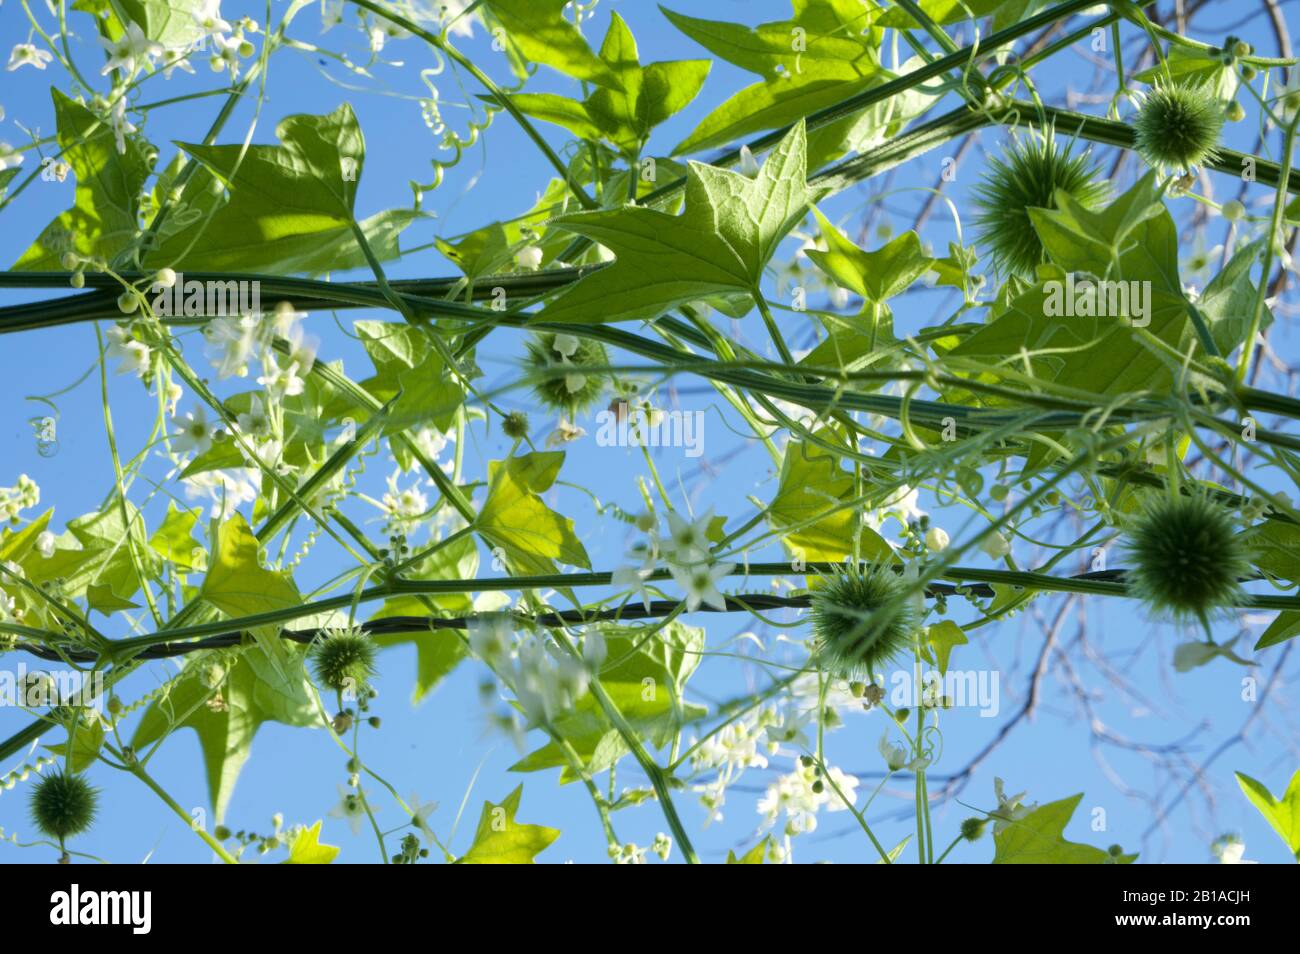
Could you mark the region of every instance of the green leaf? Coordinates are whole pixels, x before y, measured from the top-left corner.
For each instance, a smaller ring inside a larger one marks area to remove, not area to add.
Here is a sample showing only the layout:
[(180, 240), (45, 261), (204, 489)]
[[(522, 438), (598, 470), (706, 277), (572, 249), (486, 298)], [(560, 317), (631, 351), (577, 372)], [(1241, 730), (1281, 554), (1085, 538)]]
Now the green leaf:
[[(96, 762), (105, 737), (104, 723), (97, 718), (93, 723), (78, 725), (71, 741), (71, 756), (69, 762), (70, 770), (75, 773), (84, 771)], [(60, 744), (44, 746), (51, 752), (61, 757), (68, 753), (69, 743), (65, 742)]]
[[(1016, 0), (950, 0), (920, 0), (918, 5), (923, 13), (941, 26), (984, 17), (994, 13), (1004, 6), (1017, 6)], [(876, 25), (902, 29), (921, 30), (921, 24), (904, 8), (893, 6), (876, 19)], [(1027, 4), (1020, 2), (1019, 7), (1024, 8)]]
[(756, 844), (742, 856), (737, 857), (734, 851), (729, 850), (725, 864), (763, 865), (771, 842), (770, 834)]
[(563, 14), (569, 0), (485, 0), (482, 6), (505, 29), (507, 38), (527, 60), (546, 65), (574, 78), (617, 89), (619, 84), (618, 78), (602, 60), (594, 55), (581, 33)]
[[(795, 3), (795, 18), (754, 27), (695, 18), (661, 8), (675, 26), (717, 56), (761, 77), (762, 81), (740, 91), (711, 112), (688, 137), (673, 150), (675, 155), (719, 146), (755, 132), (785, 126), (890, 77), (878, 63), (879, 31), (869, 30), (869, 16), (863, 4), (846, 0), (807, 0)], [(840, 138), (857, 122), (854, 117), (837, 124), (833, 137)], [(889, 105), (871, 114), (876, 121), (888, 115)]]
[(549, 574), (555, 572), (554, 560), (590, 570), (590, 562), (584, 547), (574, 532), (573, 521), (551, 510), (538, 495), (552, 486), (565, 457), (564, 452), (537, 452), (490, 463), (487, 497), (474, 525), (477, 531), (493, 549), (502, 548), (511, 572), (519, 574)]
[(552, 94), (519, 94), (510, 98), (527, 115), (565, 127), (582, 139), (608, 141), (629, 161), (639, 156), (653, 129), (686, 106), (696, 97), (710, 69), (711, 61), (703, 60), (657, 62), (641, 68), (636, 43), (624, 20), (614, 12), (599, 56), (621, 82), (621, 89), (601, 88), (581, 102)]
[(61, 256), (71, 250), (84, 257), (99, 256), (109, 260), (130, 243), (137, 233), (141, 191), (149, 174), (152, 147), (137, 137), (124, 138), (124, 152), (119, 153), (112, 128), (85, 107), (52, 88), (58, 142), (63, 158), (72, 167), (76, 182), (73, 206), (48, 225), (12, 268), (21, 271), (62, 271)]
[(872, 302), (882, 302), (904, 291), (932, 267), (933, 260), (924, 253), (919, 235), (913, 231), (903, 232), (876, 251), (867, 252), (859, 248), (817, 210), (813, 209), (828, 247), (826, 251), (811, 249), (806, 253), (825, 273), (843, 287)]
[[(170, 49), (188, 46), (203, 35), (203, 31), (195, 21), (194, 14), (202, 8), (198, 0), (125, 0), (118, 0), (122, 11), (126, 13), (128, 18), (139, 24), (147, 37)], [(110, 3), (108, 10), (114, 9)]]
[(804, 214), (815, 194), (806, 185), (805, 132), (801, 122), (776, 147), (756, 178), (693, 162), (689, 166), (684, 215), (676, 216), (648, 208), (634, 207), (578, 213), (558, 218), (554, 224), (600, 243), (616, 254), (616, 261), (561, 292), (539, 315), (538, 321), (595, 323), (654, 318), (671, 309), (710, 296), (736, 293), (757, 294), (764, 268), (784, 236)]
[(942, 620), (936, 624), (926, 627), (926, 637), (929, 644), (934, 650), (940, 672), (946, 674), (951, 653), (955, 646), (968, 644), (968, 640), (963, 630), (950, 620)]
[[(673, 622), (648, 638), (643, 630), (612, 627), (602, 630), (606, 638), (607, 656), (600, 673), (601, 684), (625, 718), (647, 744), (657, 747), (667, 744), (685, 722), (703, 715), (707, 709), (684, 702), (685, 684), (698, 667), (705, 642), (705, 630)], [(571, 711), (558, 715), (553, 724), (558, 733), (568, 742), (591, 774), (605, 771), (629, 753), (627, 747), (590, 692), (579, 699)], [(562, 767), (561, 781), (567, 783), (577, 778), (559, 746), (552, 741), (510, 767), (512, 771), (528, 772)]]
[(1254, 647), (1255, 651), (1279, 644), (1300, 634), (1300, 611), (1282, 611), (1266, 629)]
[[(205, 652), (190, 656), (182, 673), (157, 696), (143, 716), (131, 742), (137, 752), (180, 727), (193, 729), (198, 735), (205, 765), (210, 799), (218, 820), (224, 817), (239, 774), (250, 753), (254, 736), (264, 721), (275, 721), (294, 726), (319, 726), (320, 716), (303, 663), (305, 648), (293, 644), (283, 645), (283, 653), (294, 662), (290, 668), (272, 662), (260, 646), (248, 647), (237, 654)], [(229, 668), (215, 693), (211, 687), (214, 663)]]
[(768, 508), (768, 516), (775, 528), (784, 532), (784, 540), (794, 553), (804, 561), (838, 561), (852, 554), (854, 532), (859, 533), (861, 557), (868, 560), (892, 561), (894, 557), (887, 542), (855, 518), (860, 508), (850, 503), (856, 498), (853, 475), (839, 466), (839, 459), (823, 447), (793, 440), (787, 445), (776, 495)]
[(1300, 525), (1280, 520), (1268, 520), (1243, 532), (1238, 537), (1250, 551), (1252, 562), (1262, 571), (1287, 582), (1300, 582)]
[[(452, 630), (432, 629), (426, 632), (385, 634), (376, 635), (372, 638), (381, 648), (414, 643), (417, 654), (416, 681), (412, 696), (412, 702), (421, 702), (434, 687), (466, 657), (467, 651), (461, 638)], [(411, 568), (411, 576), (423, 580), (452, 579), (470, 580), (477, 575), (479, 556), (473, 537), (467, 536), (456, 542), (444, 547)], [(402, 616), (430, 616), (430, 605), (446, 616), (465, 616), (475, 609), (468, 594), (454, 593), (422, 597), (404, 596), (387, 600), (371, 620)]]
[(195, 569), (196, 555), (204, 549), (192, 533), (200, 511), (179, 508), (175, 502), (170, 501), (164, 521), (148, 540), (149, 546), (182, 573)]
[[(1104, 864), (1112, 860), (1108, 853), (1096, 847), (1065, 841), (1063, 833), (1083, 795), (1080, 794), (1039, 807), (1022, 818), (1011, 822), (993, 836), (996, 850), (993, 864)], [(1127, 864), (1137, 857), (1133, 855), (1115, 859)]]
[[(569, 211), (577, 205), (567, 184), (563, 179), (554, 178), (529, 212), (505, 222), (496, 222), (469, 233), (456, 240), (434, 239), (438, 250), (460, 268), (471, 283), (484, 276), (505, 272), (521, 272), (514, 258), (518, 248), (526, 242), (537, 245), (543, 249), (543, 264), (550, 262), (572, 239), (567, 234), (550, 228), (550, 220)], [(612, 184), (606, 188), (611, 194), (626, 195), (625, 179), (622, 189)]]
[(28, 559), (24, 567), (30, 580), (38, 585), (60, 579), (63, 595), (74, 599), (88, 594), (92, 586), (101, 588), (95, 590), (96, 598), (105, 605), (111, 599), (127, 601), (140, 589), (141, 582), (131, 555), (132, 545), (140, 556), (145, 574), (151, 576), (156, 573), (158, 560), (147, 544), (143, 516), (129, 501), (125, 507), (129, 524), (123, 520), (123, 508), (114, 502), (103, 510), (87, 514), (68, 522), (67, 528), (71, 539), (60, 537), (50, 558)]
[[(169, 266), (178, 269), (316, 274), (367, 265), (352, 229), (354, 198), (365, 160), (365, 142), (351, 107), (345, 103), (328, 116), (291, 115), (275, 128), (280, 146), (179, 144), (201, 165), (184, 189), (181, 199), (162, 227), (158, 246), (145, 259), (151, 267)], [(385, 211), (361, 223), (369, 244), (380, 261), (398, 257), (397, 235), (422, 213), (401, 209)]]
[(1275, 798), (1262, 783), (1240, 772), (1235, 773), (1240, 787), (1245, 795), (1278, 834), (1300, 863), (1300, 769), (1292, 777), (1284, 796), (1280, 799)]
[(260, 561), (260, 545), (241, 513), (236, 512), (218, 528), (208, 570), (199, 593), (202, 598), (232, 618), (256, 615), (300, 605), (302, 600), (291, 579), (279, 572), (263, 568)]
[(287, 864), (331, 864), (340, 851), (338, 847), (319, 843), (319, 838), (322, 822), (318, 820), (313, 826), (300, 830), (289, 848), (289, 857), (282, 863)]
[(467, 853), (456, 861), (461, 864), (533, 864), (536, 856), (558, 838), (561, 833), (556, 829), (535, 825), (518, 823), (515, 819), (522, 795), (522, 784), (498, 805), (485, 801), (473, 844)]
[(92, 584), (87, 587), (86, 594), (88, 605), (91, 610), (97, 610), (107, 616), (126, 609), (138, 608), (138, 604), (116, 596), (110, 584)]

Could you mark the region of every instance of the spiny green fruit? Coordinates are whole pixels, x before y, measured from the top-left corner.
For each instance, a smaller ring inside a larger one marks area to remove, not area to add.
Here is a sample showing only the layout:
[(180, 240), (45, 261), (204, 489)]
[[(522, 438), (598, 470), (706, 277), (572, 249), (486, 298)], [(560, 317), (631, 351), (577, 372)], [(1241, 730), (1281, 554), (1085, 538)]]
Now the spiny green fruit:
[(526, 413), (519, 411), (512, 411), (505, 416), (502, 423), (503, 432), (509, 437), (516, 440), (520, 440), (527, 436), (529, 429), (529, 421)]
[(603, 393), (606, 375), (598, 371), (582, 370), (586, 368), (598, 368), (608, 365), (608, 356), (605, 347), (600, 342), (563, 333), (551, 334), (534, 335), (527, 343), (527, 367), (536, 374), (534, 392), (542, 406), (563, 414), (573, 416), (595, 404)]
[(974, 817), (970, 817), (962, 821), (960, 828), (961, 836), (966, 840), (972, 842), (978, 841), (982, 837), (988, 822), (988, 818)]
[(905, 596), (907, 586), (890, 565), (852, 566), (824, 579), (824, 585), (812, 594), (810, 613), (815, 636), (817, 657), (828, 670), (845, 676), (870, 675), (910, 647), (917, 620), (912, 601)]
[(1224, 120), (1224, 110), (1215, 93), (1206, 85), (1160, 83), (1147, 92), (1141, 107), (1133, 122), (1136, 149), (1148, 164), (1164, 172), (1179, 170), (1189, 171), (1210, 161), (1215, 157)]
[(32, 790), (30, 801), (31, 816), (38, 829), (47, 836), (55, 839), (62, 845), (65, 839), (87, 830), (93, 823), (96, 812), (98, 793), (81, 775), (59, 772), (41, 777)]
[(1182, 496), (1161, 499), (1147, 508), (1129, 533), (1128, 556), (1134, 566), (1127, 575), (1131, 590), (1153, 610), (1162, 615), (1205, 620), (1213, 611), (1228, 606), (1240, 593), (1239, 578), (1248, 573), (1251, 565), (1247, 547), (1243, 544), (1228, 512), (1203, 496)]
[(314, 644), (311, 653), (312, 663), (318, 682), (338, 692), (348, 689), (357, 690), (374, 675), (376, 651), (374, 644), (369, 637), (358, 631), (345, 631), (330, 635)]
[(978, 242), (988, 248), (995, 267), (1003, 274), (1033, 277), (1036, 268), (1045, 258), (1043, 246), (1027, 210), (1034, 208), (1056, 209), (1058, 189), (1087, 209), (1097, 208), (1108, 194), (1108, 186), (1098, 175), (1086, 152), (1072, 156), (1067, 148), (1058, 150), (1051, 130), (1044, 134), (1030, 133), (1029, 137), (1012, 139), (1001, 158), (992, 158), (974, 192), (979, 212), (976, 218)]

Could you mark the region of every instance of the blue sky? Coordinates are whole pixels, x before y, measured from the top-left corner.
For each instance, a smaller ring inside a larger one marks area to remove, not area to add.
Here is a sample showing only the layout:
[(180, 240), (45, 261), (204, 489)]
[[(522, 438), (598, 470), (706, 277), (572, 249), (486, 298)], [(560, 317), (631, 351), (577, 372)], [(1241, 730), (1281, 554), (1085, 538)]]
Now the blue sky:
[[(1222, 661), (1180, 676), (1169, 662), (1180, 633), (1149, 622), (1135, 603), (1093, 601), (1071, 609), (1057, 633), (1075, 668), (1052, 665), (1033, 719), (1019, 723), (974, 770), (959, 799), (974, 808), (992, 809), (994, 776), (1041, 804), (1084, 792), (1069, 838), (1144, 851), (1143, 861), (1209, 861), (1209, 842), (1226, 831), (1241, 832), (1251, 859), (1285, 861), (1288, 853), (1236, 789), (1231, 772), (1240, 769), (1280, 791), (1297, 765), (1285, 711), (1291, 702), (1285, 682), (1248, 740), (1233, 745), (1157, 826), (1151, 805), (1168, 805), (1178, 788), (1146, 748), (1185, 743), (1190, 764), (1201, 762), (1239, 731), (1252, 709), (1241, 697), (1241, 679), (1271, 674), (1280, 651), (1261, 656), (1262, 669), (1247, 670)], [(605, 846), (592, 806), (579, 785), (560, 786), (554, 772), (519, 775), (506, 770), (522, 754), (489, 726), (481, 692), (487, 669), (467, 661), (419, 707), (408, 704), (415, 652), (406, 647), (384, 654), (378, 683), (383, 729), (366, 734), (366, 758), (402, 792), (440, 803), (430, 822), (445, 838), (464, 798), (467, 806), (452, 846), (466, 849), (484, 799), (499, 801), (520, 781), (526, 783), (519, 820), (563, 831), (540, 861), (601, 860)], [(0, 337), (0, 487), (27, 473), (39, 483), (57, 524), (99, 507), (112, 482), (96, 373), (80, 382), (97, 355), (93, 328), (79, 325)], [(374, 67), (375, 81), (344, 76), (309, 54), (284, 51), (275, 58), (253, 141), (273, 142), (276, 121), (296, 112), (325, 113), (348, 101), (357, 111), (368, 145), (356, 210), (363, 215), (410, 204), (409, 180), (429, 180), (438, 142), (420, 120), (418, 71), (433, 63), (418, 41), (404, 39), (384, 51), (406, 67)], [(346, 775), (342, 756), (325, 734), (267, 723), (258, 734), (226, 823), (264, 832), (277, 811), (291, 824), (326, 817), (322, 840), (344, 847), (339, 861), (376, 861), (375, 841), (328, 817)], [(414, 224), (402, 238), (408, 248), (455, 235), (529, 209), (551, 171), (522, 132), (503, 115), (425, 202), (437, 217)], [(695, 379), (678, 379), (680, 407), (707, 411), (706, 471), (676, 448), (658, 451), (657, 463), (675, 495), (742, 520), (753, 512), (746, 496), (770, 500), (776, 481), (767, 453), (726, 430), (718, 397)], [(993, 719), (965, 710), (946, 716), (939, 777), (967, 765), (1016, 714), (1042, 644), (1042, 628), (1030, 612), (973, 633), (959, 665), (1000, 675), (1001, 707)], [(101, 821), (75, 847), (117, 861), (207, 861), (209, 853), (142, 785), (98, 766), (93, 775), (103, 790)], [(700, 853), (709, 861), (753, 845), (761, 820), (754, 803), (791, 761), (788, 753), (749, 773), (729, 791), (723, 820), (703, 828), (704, 812), (686, 791), (677, 800)], [(895, 171), (883, 201), (865, 184), (824, 204), (830, 218), (852, 224), (877, 205), (875, 222), (907, 229), (955, 143)], [(570, 446), (562, 480), (584, 483), (604, 502), (639, 510), (634, 479), (645, 467), (629, 450), (598, 447), (590, 438)], [(49, 84), (68, 89), (65, 76), (26, 68), (2, 74), (0, 141), (23, 142), (19, 124), (53, 134)], [(606, 2), (584, 32), (596, 46), (613, 9), (627, 20), (639, 42), (642, 61), (709, 56), (672, 27), (651, 2)], [(13, 263), (49, 219), (71, 204), (72, 180), (62, 184), (37, 181), (4, 213), (0, 260)], [(598, 517), (587, 494), (561, 487), (546, 499), (575, 519), (596, 568), (619, 566), (633, 538), (619, 522)], [(830, 760), (871, 787), (883, 766), (876, 747), (885, 723), (879, 712), (855, 715), (827, 739)], [(184, 730), (167, 744), (152, 769), (182, 807), (207, 805), (196, 739)], [(872, 852), (848, 814), (821, 814), (818, 830), (795, 841), (795, 860), (869, 861)], [(763, 685), (766, 677), (750, 663), (711, 653), (689, 686), (689, 698), (713, 703)], [(659, 129), (650, 149), (663, 155), (715, 105), (753, 78), (718, 61), (697, 102)], [(135, 379), (114, 376), (109, 384), (119, 445), (133, 453), (147, 438), (155, 405)], [(171, 158), (169, 142), (201, 139), (219, 101), (211, 98), (155, 112), (143, 131)], [(752, 652), (752, 644), (733, 638), (752, 629), (774, 653), (799, 658), (756, 620), (716, 616), (692, 621), (708, 627), (710, 652)], [(678, 2), (683, 13), (753, 24), (788, 16), (787, 0)], [(340, 358), (355, 379), (370, 373), (365, 355), (345, 333), (327, 312), (308, 319), (325, 358)], [(892, 846), (913, 830), (909, 800), (887, 797), (908, 787), (895, 781), (867, 815), (882, 842)], [(502, 329), (478, 356), (490, 386), (510, 381), (523, 347), (519, 333)], [(956, 304), (939, 293), (923, 292), (896, 303), (896, 327), (910, 331), (944, 317)], [(57, 455), (37, 455), (28, 418), (46, 413), (29, 398), (70, 388), (55, 399), (61, 414)], [(995, 152), (1004, 133), (992, 129), (966, 154), (948, 191), (961, 208), (987, 151)], [(1085, 46), (1036, 76), (1053, 93), (1085, 82), (1092, 70)], [(621, 839), (646, 845), (665, 824), (653, 803), (615, 816)], [(361, 56), (351, 23), (320, 36), (316, 11), (301, 13), (292, 35)], [(467, 473), (476, 480), (509, 446), (500, 435), (475, 430), (465, 448)], [(395, 278), (454, 274), (438, 252), (427, 249), (389, 267)], [(0, 829), (28, 836), (25, 785), (0, 794)], [(198, 76), (150, 80), (146, 102), (218, 82), (202, 63)], [(936, 810), (937, 843), (944, 847), (970, 810), (953, 801)], [(21, 5), (0, 6), (4, 52), (28, 33)], [(940, 250), (955, 236), (950, 218), (940, 204), (922, 236)], [(318, 583), (346, 565), (322, 547), (299, 583)], [(500, 79), (506, 75), (480, 30), (463, 48)], [(222, 141), (238, 141), (255, 117), (251, 100), (237, 110)], [(0, 845), (0, 862), (47, 862), (50, 852)], [(1080, 692), (1109, 733), (1127, 743), (1115, 746), (1090, 735)], [(978, 528), (961, 513), (935, 514), (956, 540)], [(989, 839), (952, 853), (953, 861), (986, 862), (993, 853)], [(543, 68), (528, 88), (573, 92), (567, 81)], [(447, 120), (458, 127), (455, 85), (439, 79)], [(745, 342), (762, 350), (761, 325), (753, 315), (738, 328)], [(26, 715), (0, 709), (0, 737), (27, 723)], [(1231, 129), (1231, 144), (1251, 150), (1250, 119)], [(366, 473), (370, 490), (380, 486), (388, 461), (380, 454)], [(73, 47), (87, 73), (100, 55), (83, 39)], [(265, 17), (263, 8), (226, 1), (223, 14)], [(1272, 51), (1258, 20), (1235, 31)], [(619, 787), (645, 782), (628, 759), (620, 768)], [(1202, 22), (1224, 27), (1237, 16), (1227, 4)], [(1044, 599), (1033, 610), (1051, 621), (1060, 604)], [(129, 684), (144, 692), (159, 676), (143, 672)], [(1294, 340), (1282, 330), (1274, 347), (1293, 355)], [(1251, 645), (1267, 618), (1252, 621), (1242, 647)], [(390, 803), (378, 815), (387, 828), (400, 822)], [(378, 536), (377, 510), (356, 512)], [(0, 296), (4, 303), (37, 299), (38, 291)], [(565, 143), (559, 129), (541, 127), (556, 149)], [(89, 38), (88, 22), (78, 13), (70, 24)], [(188, 352), (196, 367), (206, 363), (193, 339)], [(506, 405), (528, 407), (528, 396), (518, 392)], [(1090, 830), (1089, 820), (1104, 817), (1105, 830)], [(1095, 660), (1104, 653), (1112, 679)], [(1190, 202), (1174, 207), (1183, 222)], [(1140, 691), (1117, 689), (1120, 678)], [(535, 428), (550, 425), (535, 411)]]

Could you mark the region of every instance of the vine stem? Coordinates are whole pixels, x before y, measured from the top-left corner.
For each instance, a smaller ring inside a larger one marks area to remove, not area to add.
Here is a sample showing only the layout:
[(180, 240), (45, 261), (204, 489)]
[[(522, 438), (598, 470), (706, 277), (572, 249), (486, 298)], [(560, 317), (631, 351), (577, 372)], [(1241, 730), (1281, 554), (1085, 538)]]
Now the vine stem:
[[(166, 791), (140, 764), (128, 764), (128, 771), (148, 787), (201, 839), (227, 864), (239, 864), (238, 860), (233, 856), (214, 838), (202, 827), (195, 827), (192, 818)], [(120, 758), (120, 753), (113, 752)]]
[(1300, 111), (1296, 112), (1284, 132), (1281, 168), (1270, 226), (1270, 235), (1264, 251), (1260, 284), (1256, 295), (1250, 328), (1242, 348), (1235, 376), (1239, 384), (1244, 383), (1255, 353), (1257, 339), (1261, 328), (1275, 247), (1281, 243), (1282, 222), (1286, 204), (1287, 189), (1292, 163), (1293, 146), (1297, 128), (1300, 123)]

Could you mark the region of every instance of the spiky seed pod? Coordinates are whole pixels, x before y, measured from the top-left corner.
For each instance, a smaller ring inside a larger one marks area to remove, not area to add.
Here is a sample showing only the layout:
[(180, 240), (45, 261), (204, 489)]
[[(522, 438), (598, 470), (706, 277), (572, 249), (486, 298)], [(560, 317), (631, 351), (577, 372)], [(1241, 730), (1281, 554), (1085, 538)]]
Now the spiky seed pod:
[(511, 411), (504, 417), (502, 424), (502, 429), (505, 434), (512, 439), (519, 440), (527, 436), (529, 429), (528, 415), (520, 411)]
[(818, 659), (828, 670), (847, 677), (862, 675), (874, 676), (875, 671), (909, 648), (916, 625), (916, 612), (911, 600), (905, 596), (906, 584), (890, 565), (883, 564), (863, 567), (851, 566), (824, 579), (824, 585), (813, 593), (810, 611)]
[(344, 631), (330, 635), (314, 644), (310, 654), (317, 682), (339, 693), (347, 689), (358, 690), (375, 674), (376, 647), (367, 635), (356, 631)]
[(1164, 172), (1180, 170), (1189, 171), (1215, 159), (1225, 117), (1224, 109), (1215, 93), (1209, 86), (1172, 83), (1160, 83), (1148, 91), (1133, 123), (1136, 150), (1148, 164)]
[(978, 841), (982, 836), (986, 828), (988, 822), (988, 818), (974, 817), (969, 817), (961, 823), (960, 830), (961, 836), (966, 840), (972, 842)]
[(527, 342), (527, 366), (536, 376), (533, 390), (540, 403), (546, 408), (572, 417), (598, 402), (605, 388), (606, 374), (582, 369), (608, 366), (608, 353), (601, 342), (565, 334), (538, 334)]
[(81, 776), (60, 771), (41, 777), (32, 790), (30, 800), (31, 817), (38, 829), (47, 836), (56, 839), (61, 846), (65, 839), (87, 830), (94, 822), (99, 792)]
[(979, 183), (974, 187), (975, 201), (979, 210), (975, 220), (978, 232), (977, 241), (988, 249), (995, 266), (1002, 275), (1015, 274), (1032, 278), (1036, 268), (1045, 258), (1043, 246), (1027, 210), (1034, 208), (1057, 209), (1056, 193), (1060, 189), (1085, 208), (1097, 208), (1108, 194), (1108, 186), (1099, 177), (1086, 152), (1071, 156), (1069, 148), (1057, 149), (1053, 132), (1043, 134), (1031, 133), (1028, 137), (1012, 139), (1001, 158), (992, 158)]
[(1174, 498), (1162, 497), (1142, 514), (1128, 534), (1128, 557), (1133, 567), (1127, 578), (1132, 591), (1156, 613), (1182, 619), (1206, 619), (1215, 611), (1229, 606), (1240, 593), (1239, 578), (1249, 572), (1251, 565), (1248, 548), (1243, 543), (1228, 512), (1203, 496), (1181, 496)]

